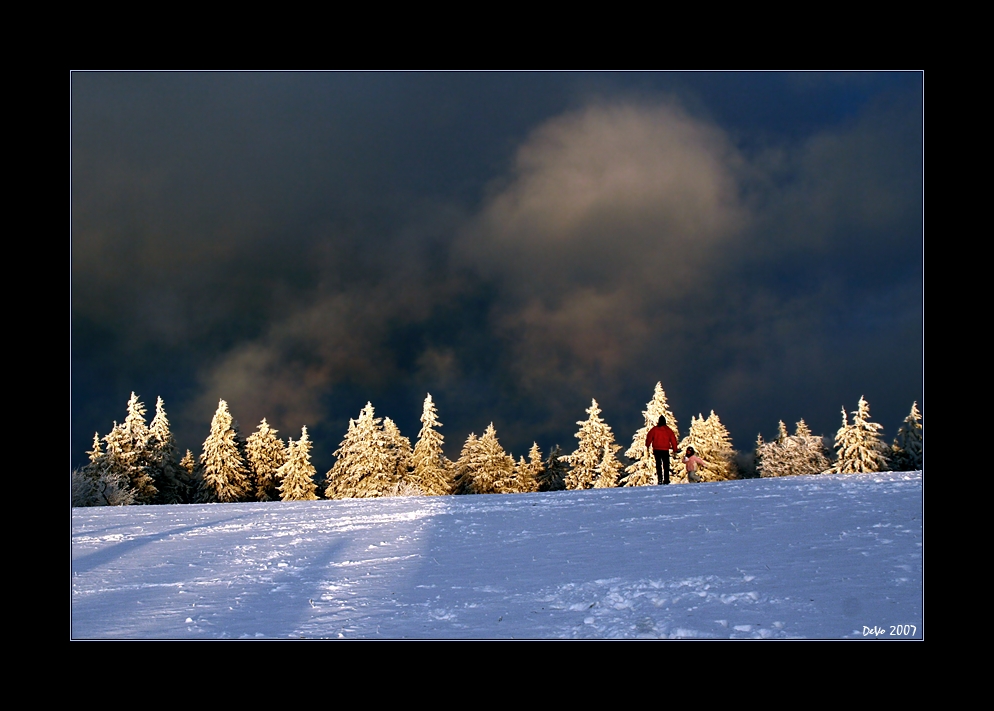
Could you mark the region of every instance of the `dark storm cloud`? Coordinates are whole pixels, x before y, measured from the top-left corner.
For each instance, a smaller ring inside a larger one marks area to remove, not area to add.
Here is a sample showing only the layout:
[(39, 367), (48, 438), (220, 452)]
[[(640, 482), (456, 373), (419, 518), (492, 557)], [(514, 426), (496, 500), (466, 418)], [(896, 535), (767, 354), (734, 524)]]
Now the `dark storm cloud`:
[(425, 391), (438, 402), (451, 455), (468, 433), (495, 421), (503, 443), (521, 454), (532, 441), (572, 445), (573, 424), (595, 396), (623, 441), (657, 380), (662, 380), (682, 424), (698, 411), (717, 410), (743, 449), (760, 430), (802, 417), (828, 434), (837, 427), (838, 409), (865, 394), (889, 430), (921, 394), (921, 86), (888, 76), (405, 74), (74, 74), (72, 159), (73, 461), (78, 463), (94, 429), (106, 433), (133, 388), (149, 403), (162, 393), (184, 447), (198, 448), (219, 397), (227, 400), (246, 431), (265, 416), (287, 436), (306, 424), (317, 442), (317, 465), (327, 467), (347, 422), (368, 399), (413, 437)]
[[(431, 360), (430, 354), (402, 353), (393, 340), (399, 329), (420, 329), (440, 302), (459, 297), (458, 289), (443, 281), (434, 283), (424, 267), (428, 257), (409, 246), (429, 241), (425, 238), (408, 241), (381, 239), (378, 264), (366, 266), (360, 281), (343, 276), (323, 281), (296, 304), (288, 305), (284, 313), (276, 313), (263, 332), (228, 349), (200, 372), (203, 391), (197, 405), (200, 418), (209, 417), (221, 396), (241, 405), (253, 422), (267, 415), (277, 422), (319, 422), (323, 417), (323, 399), (335, 384), (343, 382), (359, 383), (375, 394), (395, 386), (409, 376), (410, 360)], [(325, 266), (328, 274), (336, 271), (332, 265)]]
[[(396, 372), (398, 359), (384, 341), (398, 324), (418, 321), (447, 280), (435, 272), (444, 267), (446, 242), (461, 209), (450, 200), (489, 157), (457, 151), (468, 138), (453, 130), (446, 141), (424, 141), (425, 135), (463, 121), (452, 109), (410, 96), (418, 89), (397, 75), (378, 75), (368, 82), (355, 75), (154, 75), (74, 74), (73, 167), (73, 268), (74, 388), (77, 408), (100, 400), (98, 428), (104, 431), (120, 405), (98, 395), (108, 374), (119, 380), (117, 399), (134, 387), (152, 400), (164, 379), (180, 403), (166, 393), (168, 405), (186, 411), (173, 422), (196, 438), (220, 397), (226, 397), (246, 427), (265, 416), (289, 429), (313, 423), (332, 383), (380, 384)], [(185, 381), (178, 393), (170, 379)]]

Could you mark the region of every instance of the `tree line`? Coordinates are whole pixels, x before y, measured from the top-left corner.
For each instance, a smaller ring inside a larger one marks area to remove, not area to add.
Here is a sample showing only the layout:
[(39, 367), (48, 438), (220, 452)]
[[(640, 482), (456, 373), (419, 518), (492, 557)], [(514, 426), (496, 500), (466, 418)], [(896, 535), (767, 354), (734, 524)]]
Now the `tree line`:
[[(311, 441), (304, 426), (298, 439), (283, 441), (264, 418), (250, 436), (243, 438), (224, 400), (220, 400), (199, 458), (189, 450), (179, 458), (161, 396), (151, 423), (146, 424), (146, 407), (132, 392), (125, 419), (102, 438), (95, 433), (88, 464), (71, 474), (73, 506), (194, 503), (387, 497), (391, 496), (508, 493), (653, 485), (657, 483), (653, 455), (645, 446), (646, 433), (663, 415), (679, 440), (680, 431), (660, 382), (642, 414), (645, 425), (633, 434), (631, 446), (624, 452), (628, 465), (618, 460), (620, 446), (594, 399), (576, 433), (577, 449), (567, 455), (557, 444), (545, 457), (536, 443), (517, 461), (501, 447), (492, 422), (481, 436), (469, 434), (456, 462), (445, 457), (437, 410), (430, 394), (425, 398), (421, 420), (422, 426), (414, 447), (390, 418), (377, 418), (370, 402), (349, 425), (331, 468), (320, 481), (310, 458)], [(753, 454), (756, 475), (767, 477), (828, 473), (849, 473), (921, 469), (923, 464), (923, 419), (915, 402), (891, 446), (884, 443), (881, 425), (870, 420), (868, 403), (862, 397), (850, 421), (843, 407), (843, 423), (835, 437), (834, 452), (800, 420), (791, 436), (781, 420), (776, 440), (767, 442), (759, 435)], [(752, 474), (743, 470), (727, 430), (714, 412), (694, 417), (679, 445), (682, 452), (691, 447), (708, 464), (693, 478), (699, 481), (729, 480)], [(672, 482), (689, 482), (680, 457), (673, 464)]]

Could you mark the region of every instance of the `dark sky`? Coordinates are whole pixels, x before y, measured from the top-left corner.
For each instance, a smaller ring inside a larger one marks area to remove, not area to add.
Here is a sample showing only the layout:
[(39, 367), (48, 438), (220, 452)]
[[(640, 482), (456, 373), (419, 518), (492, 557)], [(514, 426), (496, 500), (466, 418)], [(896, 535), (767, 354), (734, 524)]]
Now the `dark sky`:
[(536, 440), (545, 453), (555, 442), (572, 451), (576, 426), (593, 397), (626, 449), (656, 382), (662, 381), (683, 435), (693, 414), (717, 412), (741, 450), (803, 417), (817, 434), (832, 435), (863, 394), (889, 441), (916, 399), (923, 406), (923, 76), (917, 73), (71, 73), (71, 464), (82, 465), (94, 433), (107, 434), (134, 389), (151, 412), (161, 394), (181, 448), (199, 453), (219, 398), (225, 398), (246, 436), (265, 416), (285, 439), (306, 425), (315, 443), (314, 463), (323, 474), (348, 425), (368, 400), (414, 441), (426, 391), (437, 403), (448, 456), (455, 458), (469, 432), (481, 433), (492, 420), (503, 446), (519, 457)]

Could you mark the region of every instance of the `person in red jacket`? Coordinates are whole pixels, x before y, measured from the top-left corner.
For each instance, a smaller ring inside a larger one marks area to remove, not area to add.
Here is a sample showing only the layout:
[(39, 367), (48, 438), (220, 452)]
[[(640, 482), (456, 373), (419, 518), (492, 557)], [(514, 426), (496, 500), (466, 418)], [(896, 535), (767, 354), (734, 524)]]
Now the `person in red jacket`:
[(666, 416), (660, 416), (656, 426), (650, 429), (646, 438), (646, 448), (653, 450), (656, 465), (657, 483), (661, 485), (668, 485), (670, 474), (670, 450), (676, 455), (678, 446), (675, 434), (666, 424)]

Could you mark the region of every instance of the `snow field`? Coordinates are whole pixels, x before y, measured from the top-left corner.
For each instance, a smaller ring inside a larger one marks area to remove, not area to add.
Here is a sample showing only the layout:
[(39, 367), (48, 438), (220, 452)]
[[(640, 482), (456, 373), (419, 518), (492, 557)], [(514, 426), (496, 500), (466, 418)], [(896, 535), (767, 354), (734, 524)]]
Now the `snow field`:
[(72, 511), (71, 635), (78, 638), (865, 638), (867, 629), (889, 630), (896, 625), (914, 625), (913, 637), (922, 638), (922, 475), (915, 472), (778, 478), (689, 485), (521, 494), (262, 503), (78, 508)]

